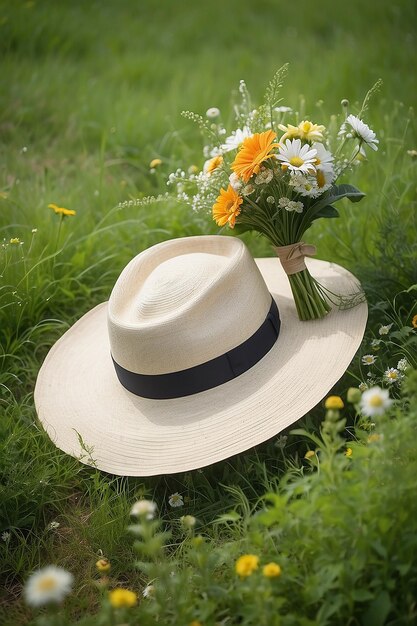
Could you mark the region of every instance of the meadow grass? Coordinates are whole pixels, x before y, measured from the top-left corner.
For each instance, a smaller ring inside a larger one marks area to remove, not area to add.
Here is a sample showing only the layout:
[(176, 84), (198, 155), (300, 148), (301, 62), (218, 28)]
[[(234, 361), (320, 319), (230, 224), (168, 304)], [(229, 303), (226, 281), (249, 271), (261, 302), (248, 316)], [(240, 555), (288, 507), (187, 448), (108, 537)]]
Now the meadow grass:
[[(165, 179), (177, 166), (203, 165), (199, 129), (179, 115), (184, 108), (204, 115), (208, 107), (217, 105), (231, 122), (232, 91), (243, 77), (258, 102), (273, 71), (289, 60), (290, 70), (282, 94), (288, 106), (325, 121), (347, 97), (354, 113), (370, 86), (380, 77), (384, 85), (372, 102), (366, 120), (380, 138), (380, 150), (349, 180), (368, 195), (359, 205), (342, 204), (340, 220), (317, 221), (310, 232), (321, 258), (333, 259), (355, 272), (364, 284), (371, 306), (365, 354), (380, 324), (394, 319), (398, 332), (409, 324), (415, 309), (415, 292), (403, 293), (391, 307), (395, 294), (417, 283), (415, 172), (417, 160), (406, 152), (417, 148), (414, 114), (416, 77), (409, 64), (416, 52), (415, 7), (412, 0), (371, 3), (299, 2), (293, 7), (272, 0), (211, 2), (204, 6), (188, 0), (179, 3), (59, 1), (0, 2), (1, 87), (0, 92), (0, 237), (5, 245), (0, 249), (1, 439), (0, 531), (12, 534), (9, 541), (0, 542), (1, 572), (0, 623), (29, 624), (34, 614), (21, 600), (21, 587), (29, 572), (46, 563), (58, 563), (74, 572), (78, 588), (65, 609), (74, 620), (97, 608), (99, 601), (93, 584), (94, 562), (101, 553), (111, 558), (113, 579), (139, 589), (148, 579), (131, 565), (131, 540), (126, 531), (131, 502), (143, 496), (155, 498), (166, 523), (174, 525), (173, 551), (181, 551), (182, 540), (177, 513), (167, 505), (168, 496), (177, 490), (187, 498), (180, 515), (189, 513), (199, 518), (200, 530), (218, 547), (239, 536), (243, 528), (212, 521), (236, 508), (244, 525), (257, 501), (267, 491), (275, 490), (284, 472), (301, 472), (306, 439), (292, 434), (282, 448), (276, 440), (202, 471), (143, 480), (114, 477), (83, 465), (54, 448), (37, 421), (32, 402), (37, 371), (50, 346), (81, 315), (108, 297), (116, 278), (129, 259), (152, 244), (174, 237), (219, 231), (210, 219), (170, 200), (144, 207), (118, 208), (119, 202), (165, 191)], [(386, 366), (413, 349), (405, 335), (386, 347)], [(367, 377), (358, 358), (336, 389), (340, 393)], [(243, 236), (254, 255), (270, 255), (268, 245), (257, 236)], [(78, 212), (62, 222), (47, 205), (52, 202)], [(319, 407), (302, 421), (309, 432), (317, 430), (322, 411)], [(155, 174), (149, 171), (149, 162), (157, 156), (163, 163)], [(52, 520), (60, 523), (56, 530), (47, 529)], [(9, 244), (17, 236), (24, 244)]]

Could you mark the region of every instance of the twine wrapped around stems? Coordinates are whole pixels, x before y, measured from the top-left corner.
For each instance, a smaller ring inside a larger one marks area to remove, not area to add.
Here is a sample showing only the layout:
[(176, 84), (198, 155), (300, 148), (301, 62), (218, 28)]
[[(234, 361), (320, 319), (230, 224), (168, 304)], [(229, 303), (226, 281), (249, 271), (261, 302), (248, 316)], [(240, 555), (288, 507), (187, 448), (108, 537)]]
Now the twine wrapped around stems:
[(306, 269), (306, 266), (304, 260), (306, 256), (314, 256), (316, 253), (316, 246), (302, 242), (298, 242), (287, 246), (274, 247), (274, 249), (281, 262), (283, 268), (287, 275), (295, 274)]

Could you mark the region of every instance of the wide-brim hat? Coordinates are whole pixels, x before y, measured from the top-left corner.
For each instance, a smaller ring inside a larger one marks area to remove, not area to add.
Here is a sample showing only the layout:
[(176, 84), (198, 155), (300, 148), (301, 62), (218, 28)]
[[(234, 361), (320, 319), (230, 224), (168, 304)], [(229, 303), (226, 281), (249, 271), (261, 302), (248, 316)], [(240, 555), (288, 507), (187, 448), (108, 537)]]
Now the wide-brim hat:
[[(50, 350), (39, 372), (35, 392), (35, 403), (39, 418), (52, 441), (62, 450), (88, 464), (117, 475), (144, 476), (173, 473), (200, 468), (237, 454), (271, 438), (295, 422), (321, 401), (347, 369), (362, 340), (367, 318), (366, 302), (347, 310), (334, 309), (323, 319), (305, 322), (298, 319), (288, 279), (276, 257), (253, 259), (243, 242), (235, 237), (202, 236), (171, 240), (156, 245), (136, 256), (121, 272), (108, 302), (97, 305), (73, 325)], [(331, 291), (346, 295), (358, 292), (358, 283), (354, 276), (337, 264), (307, 258), (306, 263), (313, 276)]]

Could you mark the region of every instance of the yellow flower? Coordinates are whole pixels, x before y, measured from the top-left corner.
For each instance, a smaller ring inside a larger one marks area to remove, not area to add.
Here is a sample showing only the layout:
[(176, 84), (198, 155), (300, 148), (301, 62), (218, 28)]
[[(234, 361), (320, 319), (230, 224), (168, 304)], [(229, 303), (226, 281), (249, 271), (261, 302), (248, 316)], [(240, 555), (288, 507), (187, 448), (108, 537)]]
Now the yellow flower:
[(378, 442), (381, 438), (380, 434), (374, 433), (370, 435), (369, 434), (368, 440), (367, 438), (368, 443), (371, 443)]
[(230, 184), (227, 190), (221, 189), (220, 194), (212, 208), (213, 218), (219, 226), (223, 226), (229, 224), (230, 228), (234, 228), (236, 221), (236, 217), (241, 213), (240, 205), (242, 204), (243, 200), (233, 188)]
[(67, 209), (62, 207), (59, 207), (55, 204), (50, 203), (47, 207), (53, 209), (56, 214), (59, 214), (65, 216), (72, 216), (76, 215), (76, 211), (74, 210)]
[(20, 244), (20, 239), (16, 237), (15, 238), (11, 238), (10, 240), (10, 244), (16, 244), (14, 245)]
[(281, 130), (285, 131), (285, 134), (281, 137), (280, 141), (281, 143), (285, 141), (286, 139), (290, 139), (291, 140), (296, 138), (300, 138), (300, 130), (298, 126), (294, 126), (290, 124), (286, 126), (282, 124), (279, 124), (278, 127)]
[(109, 599), (112, 607), (117, 608), (129, 608), (135, 606), (137, 602), (137, 595), (133, 592), (129, 590), (121, 588), (117, 588), (109, 593)]
[(243, 578), (249, 576), (258, 568), (259, 562), (259, 557), (251, 554), (247, 554), (242, 556), (237, 559), (235, 566), (235, 570), (237, 574)]
[(248, 182), (252, 175), (258, 173), (263, 162), (275, 156), (271, 149), (278, 147), (278, 143), (274, 141), (276, 138), (276, 132), (269, 130), (265, 132), (257, 133), (244, 139), (241, 145), (233, 163), (232, 162), (231, 168), (244, 182)]
[(346, 457), (352, 457), (353, 452), (351, 448), (349, 447), (348, 447), (345, 452), (346, 453), (344, 453)]
[(344, 408), (344, 404), (342, 400), (339, 396), (330, 396), (326, 399), (325, 404), (325, 408), (329, 410), (335, 410), (342, 409)]
[(268, 578), (275, 578), (280, 576), (281, 574), (281, 568), (278, 564), (274, 562), (270, 562), (263, 567), (263, 575)]
[(99, 573), (106, 573), (110, 571), (111, 567), (110, 563), (108, 559), (102, 558), (96, 562), (96, 567)]
[(302, 139), (309, 141), (323, 141), (323, 131), (325, 130), (325, 126), (319, 125), (314, 124), (309, 121), (302, 121), (298, 126), (300, 134), (299, 137)]
[(149, 164), (149, 166), (152, 170), (153, 169), (161, 165), (162, 164), (162, 160), (158, 158), (154, 158)]
[(212, 158), (205, 163), (204, 168), (204, 173), (210, 175), (212, 172), (223, 164), (223, 157), (220, 155)]
[(413, 317), (411, 322), (413, 327), (416, 328), (417, 328), (417, 315), (413, 315), (415, 316)]
[(312, 450), (308, 450), (304, 456), (305, 459), (309, 459), (315, 456), (316, 453)]

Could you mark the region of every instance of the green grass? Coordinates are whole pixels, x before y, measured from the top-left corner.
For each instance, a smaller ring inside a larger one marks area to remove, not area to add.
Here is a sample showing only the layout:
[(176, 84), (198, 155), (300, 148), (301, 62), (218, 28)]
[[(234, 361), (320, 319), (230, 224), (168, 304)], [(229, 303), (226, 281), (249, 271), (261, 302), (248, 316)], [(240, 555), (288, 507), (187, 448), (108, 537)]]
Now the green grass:
[[(349, 180), (368, 195), (359, 205), (342, 204), (340, 220), (317, 221), (308, 236), (318, 247), (318, 256), (342, 263), (362, 279), (372, 306), (367, 340), (394, 314), (388, 304), (398, 292), (417, 282), (415, 160), (406, 151), (417, 148), (414, 112), (417, 79), (411, 61), (416, 56), (415, 4), (412, 0), (374, 3), (299, 2), (293, 6), (272, 0), (211, 2), (204, 7), (188, 0), (179, 3), (46, 1), (20, 2), (0, 1), (0, 237), (6, 245), (0, 249), (0, 402), (0, 532), (11, 532), (10, 543), (1, 543), (0, 623), (28, 625), (34, 614), (20, 599), (21, 587), (29, 572), (46, 563), (59, 563), (76, 573), (76, 592), (67, 609), (74, 619), (98, 607), (97, 593), (91, 581), (100, 550), (113, 561), (112, 579), (137, 588), (147, 583), (142, 574), (129, 565), (132, 541), (125, 531), (131, 502), (143, 495), (155, 498), (168, 525), (174, 519), (174, 540), (181, 544), (177, 512), (168, 506), (167, 497), (177, 490), (189, 499), (180, 514), (190, 513), (199, 518), (200, 530), (220, 546), (234, 534), (212, 521), (237, 505), (229, 486), (237, 486), (252, 505), (267, 491), (274, 490), (288, 467), (298, 468), (307, 446), (303, 437), (291, 435), (283, 452), (273, 441), (201, 472), (143, 480), (117, 478), (84, 466), (55, 449), (36, 420), (32, 397), (37, 371), (50, 346), (81, 315), (108, 297), (117, 276), (130, 258), (150, 245), (169, 238), (218, 231), (210, 219), (170, 201), (144, 207), (117, 208), (119, 202), (165, 191), (165, 179), (177, 166), (203, 165), (198, 129), (180, 116), (184, 108), (202, 114), (211, 106), (218, 106), (231, 121), (231, 92), (243, 77), (258, 103), (268, 81), (278, 67), (289, 60), (290, 72), (282, 93), (285, 103), (325, 124), (333, 112), (339, 112), (341, 98), (349, 98), (353, 112), (373, 82), (382, 77), (383, 87), (372, 103), (366, 119), (380, 139), (380, 150)], [(396, 330), (408, 325), (416, 312), (414, 291), (397, 301)], [(357, 359), (336, 390), (341, 393), (367, 376)], [(244, 235), (253, 254), (270, 255), (269, 247), (259, 237)], [(50, 202), (78, 211), (62, 223), (47, 206)], [(405, 351), (407, 338), (398, 339), (399, 348), (387, 346), (385, 367)], [(320, 407), (303, 420), (308, 431), (316, 430), (322, 414)], [(157, 156), (164, 162), (156, 175), (149, 172), (149, 161)], [(23, 246), (8, 244), (11, 237), (20, 237)], [(47, 530), (53, 519), (61, 524), (55, 531)]]

